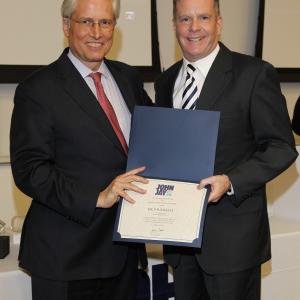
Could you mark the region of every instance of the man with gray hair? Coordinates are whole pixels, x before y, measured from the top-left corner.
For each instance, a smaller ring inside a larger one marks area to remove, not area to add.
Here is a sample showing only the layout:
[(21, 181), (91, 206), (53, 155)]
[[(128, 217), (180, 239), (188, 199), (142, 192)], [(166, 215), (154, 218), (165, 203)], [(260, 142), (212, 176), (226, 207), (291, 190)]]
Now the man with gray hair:
[[(118, 198), (122, 197), (131, 203), (135, 201), (125, 192), (129, 189), (144, 194), (143, 189), (137, 187), (133, 182), (148, 182), (138, 174), (145, 169), (143, 166), (125, 173), (131, 115), (134, 105), (151, 105), (150, 99), (143, 88), (143, 84), (133, 68), (123, 63), (104, 59), (112, 45), (114, 29), (119, 10), (119, 0), (65, 0), (62, 5), (63, 31), (70, 45), (55, 62), (33, 74), (17, 87), (14, 99), (15, 103), (11, 125), (11, 158), (13, 175), (17, 186), (26, 194), (33, 199), (24, 224), (19, 257), (21, 267), (29, 271), (32, 278), (32, 299), (37, 300), (76, 300), (103, 299), (108, 300), (135, 299), (137, 289), (138, 253), (143, 253), (144, 248), (133, 244), (117, 244), (112, 241)], [(143, 259), (142, 266), (147, 263)]]

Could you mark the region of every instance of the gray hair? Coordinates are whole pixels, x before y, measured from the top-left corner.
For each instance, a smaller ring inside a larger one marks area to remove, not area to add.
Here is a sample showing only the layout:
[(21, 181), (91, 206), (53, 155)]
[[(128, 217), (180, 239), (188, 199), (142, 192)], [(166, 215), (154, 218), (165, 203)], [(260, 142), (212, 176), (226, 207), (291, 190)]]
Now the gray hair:
[[(80, 0), (63, 0), (63, 2), (61, 8), (61, 14), (63, 18), (71, 18), (71, 17), (75, 10), (78, 2)], [(112, 2), (112, 4), (114, 15), (116, 19), (119, 17), (120, 9), (120, 0), (111, 0)]]
[[(220, 14), (220, 9), (219, 0), (214, 0), (215, 11), (216, 11), (217, 16), (221, 15)], [(181, 1), (179, 0), (173, 0), (173, 17), (175, 20), (176, 14), (176, 6), (177, 2)]]

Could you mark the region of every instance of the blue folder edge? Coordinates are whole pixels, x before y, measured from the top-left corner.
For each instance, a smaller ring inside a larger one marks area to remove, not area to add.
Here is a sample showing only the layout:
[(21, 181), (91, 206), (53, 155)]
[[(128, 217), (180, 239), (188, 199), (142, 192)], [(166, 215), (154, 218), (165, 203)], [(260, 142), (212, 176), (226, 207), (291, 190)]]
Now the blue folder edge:
[(118, 206), (117, 215), (115, 224), (113, 237), (113, 241), (118, 242), (144, 243), (155, 244), (159, 244), (177, 246), (181, 246), (197, 248), (201, 248), (203, 236), (203, 232), (206, 212), (208, 201), (209, 195), (211, 190), (210, 185), (206, 186), (207, 192), (204, 201), (203, 207), (198, 236), (193, 242), (189, 243), (180, 242), (176, 242), (160, 240), (155, 240), (151, 239), (151, 240), (144, 239), (122, 238), (119, 232), (117, 231), (119, 222), (122, 205), (123, 201), (127, 201), (121, 198), (118, 204)]

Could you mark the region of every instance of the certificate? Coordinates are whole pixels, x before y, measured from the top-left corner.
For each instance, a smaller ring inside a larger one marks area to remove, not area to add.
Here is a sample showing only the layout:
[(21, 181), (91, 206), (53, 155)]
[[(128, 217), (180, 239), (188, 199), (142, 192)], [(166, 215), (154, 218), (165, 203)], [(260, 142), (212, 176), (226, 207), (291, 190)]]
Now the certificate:
[(136, 202), (133, 204), (123, 200), (119, 208), (117, 228), (115, 236), (115, 240), (137, 242), (162, 243), (162, 244), (188, 246), (193, 247), (200, 247), (203, 227), (204, 215), (207, 203), (207, 198), (208, 194), (207, 189), (197, 189), (198, 184), (176, 181), (149, 179), (148, 184), (137, 184), (147, 191), (145, 195), (130, 191), (128, 193)]

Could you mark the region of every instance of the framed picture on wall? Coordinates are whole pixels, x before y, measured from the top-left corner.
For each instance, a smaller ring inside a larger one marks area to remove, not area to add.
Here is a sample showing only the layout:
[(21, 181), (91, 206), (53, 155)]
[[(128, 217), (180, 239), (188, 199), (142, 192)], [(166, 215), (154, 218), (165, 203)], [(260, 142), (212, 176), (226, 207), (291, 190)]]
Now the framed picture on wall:
[[(0, 18), (1, 51), (0, 62), (0, 83), (17, 83), (32, 72), (44, 65), (46, 65), (57, 59), (67, 45), (62, 32), (62, 19), (60, 13), (61, 0), (41, 1), (33, 0), (25, 1), (5, 1), (1, 3)], [(156, 10), (156, 0), (121, 0), (121, 8), (120, 15), (115, 30), (113, 47), (107, 57), (113, 59), (119, 60), (134, 66), (140, 71), (143, 77), (144, 81), (154, 81), (155, 77), (161, 72), (158, 42), (158, 36)], [(13, 16), (9, 12), (13, 12)]]
[(273, 64), (278, 70), (282, 82), (300, 82), (300, 27), (299, 23), (300, 17), (300, 0), (260, 0), (259, 17), (256, 50), (256, 56), (257, 56)]

